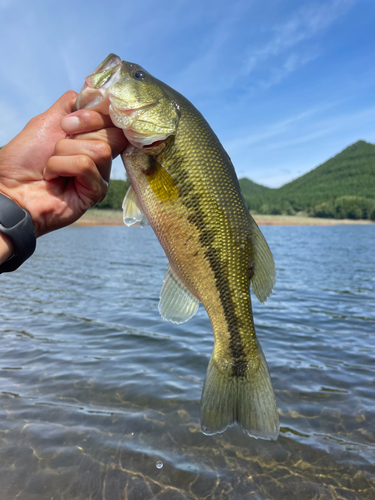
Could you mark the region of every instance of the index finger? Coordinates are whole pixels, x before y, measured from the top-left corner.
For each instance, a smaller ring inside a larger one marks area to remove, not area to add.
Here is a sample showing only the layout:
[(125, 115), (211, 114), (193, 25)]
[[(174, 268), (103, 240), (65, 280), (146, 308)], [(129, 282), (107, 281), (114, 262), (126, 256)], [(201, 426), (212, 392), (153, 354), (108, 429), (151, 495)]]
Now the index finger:
[(65, 116), (61, 119), (61, 126), (65, 133), (74, 135), (84, 133), (96, 131), (105, 128), (114, 127), (114, 126), (109, 115), (105, 115), (96, 111), (82, 109)]

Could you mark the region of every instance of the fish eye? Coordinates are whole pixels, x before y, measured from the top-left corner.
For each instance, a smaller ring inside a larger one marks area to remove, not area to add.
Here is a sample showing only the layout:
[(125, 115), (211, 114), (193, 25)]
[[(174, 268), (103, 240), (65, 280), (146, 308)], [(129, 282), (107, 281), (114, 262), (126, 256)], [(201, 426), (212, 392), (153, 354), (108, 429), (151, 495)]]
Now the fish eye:
[(133, 78), (140, 81), (144, 81), (146, 77), (146, 75), (144, 71), (138, 70), (133, 73)]

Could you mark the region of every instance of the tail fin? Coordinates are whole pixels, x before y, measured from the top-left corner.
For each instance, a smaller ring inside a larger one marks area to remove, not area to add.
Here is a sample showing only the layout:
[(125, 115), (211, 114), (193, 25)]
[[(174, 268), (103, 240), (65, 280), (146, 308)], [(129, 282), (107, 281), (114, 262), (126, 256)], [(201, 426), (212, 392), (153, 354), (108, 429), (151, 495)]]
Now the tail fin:
[(251, 361), (245, 363), (245, 369), (240, 370), (241, 375), (235, 375), (234, 364), (224, 359), (222, 363), (216, 356), (212, 356), (208, 367), (201, 400), (201, 422), (202, 432), (207, 435), (211, 435), (222, 432), (228, 427), (237, 422), (245, 433), (253, 437), (270, 440), (276, 440), (279, 433), (279, 421), (275, 397), (266, 361), (260, 346), (258, 343), (258, 358), (256, 364)]

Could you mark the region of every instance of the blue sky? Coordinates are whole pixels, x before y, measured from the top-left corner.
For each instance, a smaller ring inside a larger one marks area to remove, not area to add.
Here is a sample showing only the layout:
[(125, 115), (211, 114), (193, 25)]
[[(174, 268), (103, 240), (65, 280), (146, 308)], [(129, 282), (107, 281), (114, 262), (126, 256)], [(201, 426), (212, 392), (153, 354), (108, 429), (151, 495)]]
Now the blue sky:
[[(20, 131), (31, 117), (45, 110), (67, 89), (79, 90), (88, 74), (112, 51), (123, 59), (138, 63), (183, 94), (202, 112), (231, 156), (238, 175), (271, 187), (277, 187), (307, 172), (359, 139), (375, 143), (375, 2), (371, 0), (240, 0), (157, 0), (56, 1), (52, 0), (0, 0), (0, 45), (1, 49), (0, 106), (0, 145), (4, 144)], [(119, 159), (113, 169), (113, 178), (124, 178), (123, 168)]]

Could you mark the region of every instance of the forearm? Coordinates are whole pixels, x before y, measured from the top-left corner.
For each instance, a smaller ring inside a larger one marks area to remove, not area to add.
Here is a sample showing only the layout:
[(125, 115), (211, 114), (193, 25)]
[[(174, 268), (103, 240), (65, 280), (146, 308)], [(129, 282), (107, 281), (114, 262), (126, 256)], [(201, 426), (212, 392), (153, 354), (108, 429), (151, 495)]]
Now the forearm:
[(13, 255), (13, 246), (8, 236), (4, 235), (5, 234), (0, 233), (0, 264), (1, 264), (7, 260), (7, 259)]

